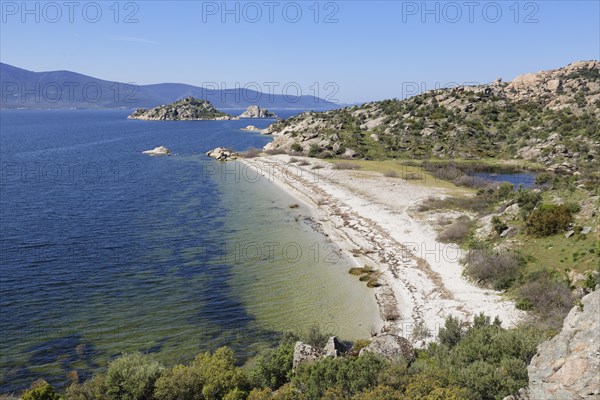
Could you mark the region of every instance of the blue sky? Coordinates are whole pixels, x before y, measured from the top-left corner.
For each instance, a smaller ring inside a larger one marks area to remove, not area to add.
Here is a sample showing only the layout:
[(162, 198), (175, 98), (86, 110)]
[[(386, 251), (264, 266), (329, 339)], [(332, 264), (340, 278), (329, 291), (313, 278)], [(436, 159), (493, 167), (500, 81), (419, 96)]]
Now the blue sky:
[(358, 102), (405, 96), (419, 87), (426, 89), (451, 83), (488, 82), (500, 77), (509, 80), (522, 73), (560, 67), (576, 60), (600, 58), (600, 7), (598, 1), (458, 1), (454, 2), (390, 1), (297, 1), (227, 2), (198, 1), (74, 2), (71, 7), (62, 2), (29, 2), (24, 10), (21, 1), (2, 1), (0, 58), (3, 62), (35, 71), (67, 69), (109, 80), (138, 83), (179, 82), (200, 85), (207, 82), (232, 87), (236, 84), (281, 93), (284, 89), (312, 94), (343, 102)]

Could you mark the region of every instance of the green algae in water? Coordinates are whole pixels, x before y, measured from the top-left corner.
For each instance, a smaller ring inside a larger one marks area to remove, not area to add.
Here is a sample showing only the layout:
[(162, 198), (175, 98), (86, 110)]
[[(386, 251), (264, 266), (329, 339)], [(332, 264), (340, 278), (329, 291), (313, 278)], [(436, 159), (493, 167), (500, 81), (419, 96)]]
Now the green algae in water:
[(237, 182), (222, 180), (220, 187), (228, 212), (225, 224), (231, 228), (232, 235), (226, 238), (228, 244), (227, 261), (233, 261), (234, 266), (229, 284), (233, 295), (239, 299), (260, 327), (281, 331), (305, 332), (313, 325), (318, 324), (327, 334), (334, 334), (345, 339), (369, 338), (371, 328), (376, 325), (378, 312), (373, 292), (348, 274), (348, 267), (353, 261), (339, 255), (337, 246), (320, 233), (314, 231), (310, 223), (305, 223), (306, 211), (288, 208), (294, 199), (280, 188), (264, 179), (256, 182), (241, 180)]

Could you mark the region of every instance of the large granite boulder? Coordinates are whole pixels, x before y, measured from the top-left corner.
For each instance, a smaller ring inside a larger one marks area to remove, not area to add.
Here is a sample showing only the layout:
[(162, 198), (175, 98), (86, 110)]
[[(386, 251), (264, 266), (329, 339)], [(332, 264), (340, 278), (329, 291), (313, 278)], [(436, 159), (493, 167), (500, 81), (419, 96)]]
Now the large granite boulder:
[(551, 340), (540, 345), (528, 368), (530, 400), (561, 400), (600, 399), (600, 290), (596, 290), (582, 298), (580, 306), (575, 306), (569, 313), (564, 321), (562, 331)]
[(391, 361), (396, 360), (401, 360), (412, 361), (415, 357), (415, 353), (412, 345), (406, 338), (391, 334), (384, 334), (374, 338), (369, 345), (360, 350), (359, 356), (362, 356), (368, 353), (375, 353)]

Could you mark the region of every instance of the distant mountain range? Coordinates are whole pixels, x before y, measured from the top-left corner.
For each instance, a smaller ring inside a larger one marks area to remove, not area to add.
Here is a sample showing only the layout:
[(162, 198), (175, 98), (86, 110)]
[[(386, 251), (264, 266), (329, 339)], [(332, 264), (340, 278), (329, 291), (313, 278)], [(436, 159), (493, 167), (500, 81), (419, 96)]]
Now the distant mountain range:
[[(21, 108), (30, 109), (124, 109), (147, 108), (169, 103), (188, 97), (192, 97), (209, 101), (217, 108), (223, 109), (232, 108), (245, 108), (251, 105), (275, 109), (288, 109), (321, 110), (338, 108), (340, 105), (320, 98), (308, 95), (298, 96), (265, 93), (247, 89), (229, 89), (221, 90), (176, 83), (165, 83), (146, 85), (139, 85), (108, 81), (68, 71), (35, 72), (0, 63), (0, 108), (15, 109)], [(283, 84), (273, 89), (281, 91)]]

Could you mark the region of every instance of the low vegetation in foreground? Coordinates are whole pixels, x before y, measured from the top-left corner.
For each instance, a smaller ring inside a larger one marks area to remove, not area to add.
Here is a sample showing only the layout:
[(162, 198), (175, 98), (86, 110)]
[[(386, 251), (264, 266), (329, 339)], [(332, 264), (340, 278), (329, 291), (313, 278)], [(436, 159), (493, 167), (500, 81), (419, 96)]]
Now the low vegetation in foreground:
[[(307, 399), (406, 400), (423, 399), (474, 400), (501, 399), (527, 385), (526, 367), (536, 350), (537, 345), (545, 338), (541, 331), (526, 327), (509, 330), (502, 328), (499, 321), (480, 314), (470, 324), (449, 316), (438, 333), (439, 343), (432, 343), (427, 349), (418, 351), (414, 359), (389, 361), (374, 354), (358, 356), (360, 349), (369, 344), (368, 340), (357, 341), (347, 353), (335, 358), (328, 358), (298, 366), (297, 371), (292, 371), (294, 345), (299, 338), (285, 334), (278, 345), (263, 352), (253, 361), (240, 368), (232, 351), (227, 348), (199, 354), (188, 364), (165, 367), (150, 356), (137, 353), (124, 355), (110, 362), (107, 370), (84, 382), (74, 382), (60, 395), (46, 381), (39, 381), (21, 395), (23, 400), (228, 400)], [(305, 339), (308, 343), (322, 344), (322, 336), (313, 330), (310, 337)]]

